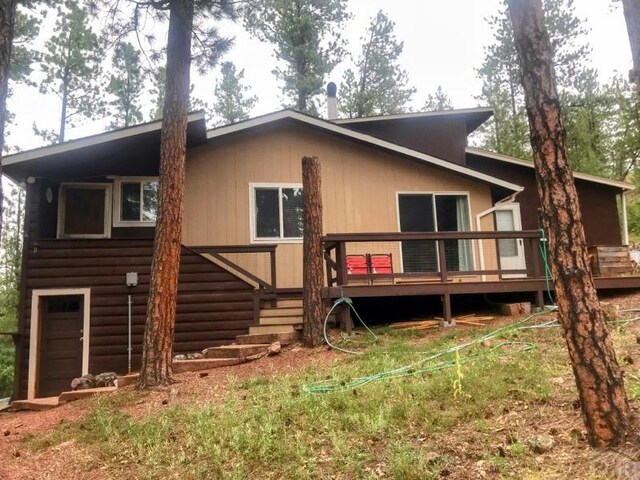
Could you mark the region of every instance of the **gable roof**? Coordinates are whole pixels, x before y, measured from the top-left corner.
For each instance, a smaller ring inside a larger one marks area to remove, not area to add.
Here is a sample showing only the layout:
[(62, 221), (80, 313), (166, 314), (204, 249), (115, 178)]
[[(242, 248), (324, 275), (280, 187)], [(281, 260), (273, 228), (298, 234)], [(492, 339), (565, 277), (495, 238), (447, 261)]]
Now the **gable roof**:
[(476, 107), (478, 108), (459, 109), (455, 109), (425, 112), (418, 112), (367, 117), (330, 120), (334, 123), (344, 125), (360, 125), (370, 123), (402, 123), (413, 120), (421, 120), (442, 117), (450, 117), (454, 116), (463, 117), (466, 123), (467, 134), (470, 134), (493, 115), (493, 109), (488, 107)]
[[(534, 169), (535, 168), (533, 162), (528, 161), (472, 147), (468, 147), (464, 150), (468, 153), (502, 162)], [(634, 190), (635, 186), (629, 183), (614, 180), (594, 175), (576, 172), (573, 172), (574, 179), (577, 179), (619, 188), (623, 190)]]
[(463, 166), (399, 145), (341, 126), (332, 121), (323, 120), (291, 109), (285, 109), (233, 124), (212, 129), (207, 132), (207, 140), (242, 132), (278, 121), (285, 120), (292, 120), (326, 132), (334, 134), (413, 159), (446, 170), (517, 192), (523, 191), (524, 187), (491, 176)]

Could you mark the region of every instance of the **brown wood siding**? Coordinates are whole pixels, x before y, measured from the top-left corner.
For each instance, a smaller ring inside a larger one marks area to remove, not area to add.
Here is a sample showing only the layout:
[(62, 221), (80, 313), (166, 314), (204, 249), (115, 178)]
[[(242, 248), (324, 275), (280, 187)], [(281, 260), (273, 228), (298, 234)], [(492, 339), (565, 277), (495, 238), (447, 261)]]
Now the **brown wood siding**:
[[(28, 233), (30, 238), (53, 239), (57, 238), (58, 195), (60, 183), (47, 180), (39, 180), (30, 188), (29, 197), (30, 195), (29, 203), (31, 210), (30, 222), (28, 226)], [(111, 238), (124, 239), (130, 238), (141, 239), (153, 239), (155, 230), (154, 227), (116, 227), (110, 226), (110, 232)], [(51, 188), (52, 194), (52, 198), (51, 202), (47, 201), (46, 196), (46, 192), (47, 188)], [(110, 183), (111, 180), (100, 178), (101, 182)]]
[[(301, 183), (301, 156), (318, 156), (321, 161), (324, 233), (398, 232), (397, 192), (463, 192), (469, 194), (471, 228), (475, 231), (475, 215), (492, 206), (490, 186), (480, 181), (351, 141), (296, 124), (285, 124), (215, 140), (188, 151), (185, 195), (185, 215), (183, 245), (241, 245), (250, 243), (250, 183)], [(296, 243), (278, 243), (277, 254), (278, 288), (296, 288), (302, 286), (302, 242)], [(224, 255), (261, 278), (269, 278), (269, 264), (267, 255), (243, 256)], [(348, 250), (348, 253), (393, 253), (394, 271), (400, 271), (399, 242), (358, 245), (363, 251)]]
[[(620, 193), (620, 189), (581, 180), (575, 180), (579, 198), (587, 245), (621, 245), (621, 230), (618, 212), (616, 195)], [(522, 222), (522, 228), (526, 230), (539, 228), (538, 212), (540, 205), (538, 196), (534, 170), (528, 167), (511, 164), (470, 154), (467, 159), (468, 167), (522, 186), (526, 189), (517, 195), (516, 201), (520, 203)]]
[[(134, 271), (139, 272), (139, 286), (132, 288), (133, 358), (134, 369), (139, 365), (145, 318), (152, 250), (152, 240), (107, 240), (42, 240), (32, 243), (26, 265), (27, 270), (26, 301), (22, 318), (25, 348), (22, 349), (21, 360), (19, 398), (26, 398), (29, 348), (29, 326), (31, 315), (31, 296), (34, 289), (91, 288), (91, 314), (89, 371), (94, 374), (106, 371), (127, 372), (127, 300), (128, 290), (125, 284), (125, 272)], [(205, 348), (234, 341), (236, 335), (248, 333), (248, 327), (253, 323), (253, 287), (190, 250), (182, 248), (174, 353), (199, 351)]]
[(341, 126), (359, 131), (427, 154), (459, 164), (465, 165), (465, 149), (467, 141), (466, 119), (453, 117), (449, 118), (437, 117), (439, 118), (408, 119), (391, 122), (385, 121), (371, 121), (358, 124), (345, 124)]

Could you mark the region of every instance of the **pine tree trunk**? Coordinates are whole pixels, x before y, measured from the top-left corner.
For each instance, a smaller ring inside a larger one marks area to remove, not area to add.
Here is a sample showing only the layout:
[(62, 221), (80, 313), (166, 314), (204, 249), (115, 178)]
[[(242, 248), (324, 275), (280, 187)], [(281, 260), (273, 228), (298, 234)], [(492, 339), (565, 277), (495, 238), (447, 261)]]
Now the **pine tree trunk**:
[(323, 340), (323, 322), (325, 314), (325, 310), (321, 292), (323, 285), (322, 219), (321, 171), (319, 158), (315, 157), (302, 157), (302, 164), (304, 226), (303, 253), (303, 344), (308, 347), (316, 347), (321, 345)]
[(194, 4), (192, 0), (171, 0), (167, 53), (167, 78), (161, 138), (158, 217), (156, 225), (147, 314), (143, 343), (143, 354), (139, 382), (140, 388), (172, 383), (172, 356), (181, 245), (185, 170), (186, 141), (189, 95), (189, 74), (191, 54), (191, 40)]
[[(9, 71), (11, 62), (13, 38), (14, 34), (14, 23), (16, 7), (16, 0), (0, 0), (0, 179), (2, 175), (2, 165), (1, 160), (3, 155), (5, 143), (6, 103), (8, 92)], [(2, 182), (0, 181), (0, 212), (2, 212), (3, 198)], [(0, 213), (0, 237), (2, 233), (2, 219)]]
[(590, 445), (597, 447), (615, 446), (623, 442), (628, 426), (629, 409), (621, 370), (616, 360), (615, 353), (604, 319), (590, 271), (585, 239), (573, 176), (566, 155), (566, 133), (561, 119), (549, 38), (543, 23), (543, 15), (540, 0), (506, 0), (514, 29), (516, 47), (519, 55), (539, 194), (542, 206), (542, 220), (548, 235), (552, 274), (560, 320), (574, 374)]
[(639, 95), (640, 93), (640, 0), (623, 0), (623, 7), (631, 49), (633, 62), (633, 68), (630, 73), (630, 81), (635, 82)]

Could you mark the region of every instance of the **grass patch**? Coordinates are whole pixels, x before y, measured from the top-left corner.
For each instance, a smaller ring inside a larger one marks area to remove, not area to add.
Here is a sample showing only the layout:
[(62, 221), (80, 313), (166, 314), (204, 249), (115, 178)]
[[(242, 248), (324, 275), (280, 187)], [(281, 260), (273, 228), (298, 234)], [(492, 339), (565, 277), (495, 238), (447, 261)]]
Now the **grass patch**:
[[(71, 439), (90, 445), (114, 476), (125, 475), (129, 478), (166, 478), (168, 474), (184, 478), (242, 479), (247, 478), (377, 478), (378, 474), (397, 479), (435, 479), (447, 465), (447, 456), (430, 457), (426, 448), (415, 443), (416, 438), (431, 439), (460, 425), (475, 422), (480, 430), (488, 414), (514, 402), (545, 403), (550, 394), (548, 365), (554, 361), (552, 352), (536, 349), (530, 352), (512, 351), (503, 356), (487, 355), (487, 346), (478, 346), (465, 353), (478, 354), (461, 366), (462, 394), (454, 398), (453, 381), (460, 378), (455, 369), (370, 383), (363, 387), (322, 395), (305, 394), (303, 386), (332, 377), (344, 381), (404, 366), (464, 340), (464, 335), (453, 333), (427, 344), (410, 344), (404, 337), (380, 332), (380, 340), (362, 356), (347, 356), (330, 370), (297, 372), (268, 380), (260, 377), (232, 383), (222, 403), (199, 406), (173, 406), (138, 421), (120, 411), (123, 400), (101, 399), (93, 412), (80, 422), (62, 427), (33, 442), (34, 448), (44, 448)], [(539, 331), (528, 336), (545, 335)]]

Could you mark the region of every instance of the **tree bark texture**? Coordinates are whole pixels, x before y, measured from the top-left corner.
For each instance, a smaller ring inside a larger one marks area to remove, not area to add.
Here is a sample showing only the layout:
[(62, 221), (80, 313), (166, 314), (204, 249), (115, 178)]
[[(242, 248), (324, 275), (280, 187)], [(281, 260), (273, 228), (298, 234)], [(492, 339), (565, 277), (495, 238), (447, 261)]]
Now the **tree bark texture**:
[(191, 53), (191, 40), (194, 5), (193, 0), (171, 0), (169, 28), (167, 47), (167, 76), (160, 151), (159, 200), (150, 283), (150, 291), (147, 306), (147, 315), (143, 343), (143, 352), (139, 383), (140, 388), (172, 383), (172, 356), (182, 230), (187, 124), (188, 120), (189, 76)]
[(320, 162), (317, 157), (302, 157), (302, 164), (304, 226), (303, 253), (303, 344), (308, 347), (316, 347), (321, 345), (323, 341), (323, 322), (325, 314), (325, 310), (321, 292), (323, 285), (322, 212), (321, 173)]
[(608, 332), (591, 275), (577, 194), (565, 147), (566, 133), (562, 123), (553, 67), (550, 41), (543, 23), (543, 14), (540, 0), (507, 0), (508, 8), (514, 29), (515, 41), (520, 61), (539, 194), (542, 206), (542, 220), (548, 236), (551, 268), (560, 320), (574, 374), (590, 445), (597, 447), (615, 446), (624, 441), (628, 425), (629, 409), (621, 370), (616, 360), (614, 348)]
[(632, 54), (633, 68), (630, 72), (630, 80), (636, 84), (637, 91), (640, 95), (640, 0), (623, 0), (623, 7)]
[[(15, 15), (17, 0), (0, 0), (0, 178), (2, 173), (2, 165), (1, 160), (3, 155), (5, 143), (6, 103), (8, 92), (9, 71), (11, 63)], [(0, 181), (0, 212), (2, 211), (3, 199), (2, 183)], [(2, 233), (2, 220), (0, 217), (0, 238)]]

